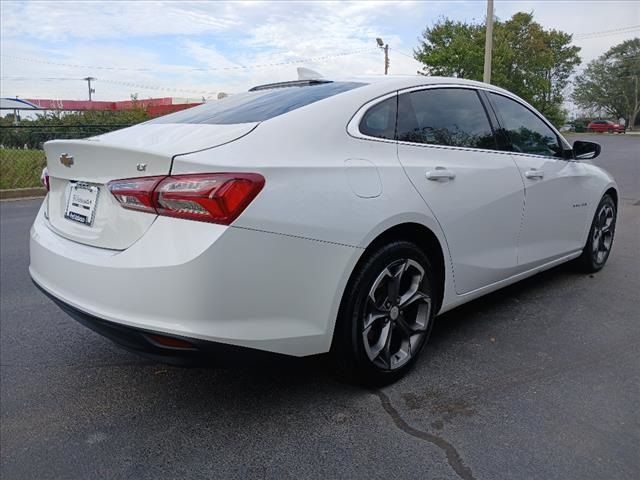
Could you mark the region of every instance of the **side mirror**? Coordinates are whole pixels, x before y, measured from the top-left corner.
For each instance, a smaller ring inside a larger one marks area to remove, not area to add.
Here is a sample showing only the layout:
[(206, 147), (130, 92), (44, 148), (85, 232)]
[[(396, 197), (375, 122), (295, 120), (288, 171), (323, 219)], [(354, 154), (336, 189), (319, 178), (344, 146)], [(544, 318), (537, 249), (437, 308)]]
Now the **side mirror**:
[(576, 140), (573, 145), (573, 150), (574, 156), (576, 160), (587, 160), (596, 158), (600, 154), (601, 150), (601, 146), (597, 143), (593, 142)]

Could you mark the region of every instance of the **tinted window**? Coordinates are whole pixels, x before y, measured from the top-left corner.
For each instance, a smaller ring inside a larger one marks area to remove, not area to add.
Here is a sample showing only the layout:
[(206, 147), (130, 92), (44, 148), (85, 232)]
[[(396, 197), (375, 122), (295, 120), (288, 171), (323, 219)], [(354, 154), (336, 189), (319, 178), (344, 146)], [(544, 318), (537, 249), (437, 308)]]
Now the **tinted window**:
[(153, 120), (147, 123), (181, 123), (204, 124), (232, 124), (264, 121), (277, 116), (363, 85), (363, 83), (349, 82), (328, 82), (314, 85), (285, 87), (234, 94), (222, 99), (209, 102), (203, 105), (164, 116)]
[(359, 128), (361, 133), (371, 136), (382, 138), (391, 139), (395, 139), (395, 132), (397, 105), (397, 97), (394, 96), (375, 105), (368, 110), (361, 120)]
[(398, 103), (398, 139), (402, 141), (463, 147), (495, 149), (496, 145), (490, 124), (477, 93), (472, 89), (431, 89), (407, 93), (399, 96)]
[(492, 93), (491, 97), (500, 117), (502, 125), (510, 139), (513, 150), (518, 152), (532, 154), (561, 157), (562, 151), (558, 138), (554, 131), (536, 115), (531, 111), (517, 102), (506, 97)]

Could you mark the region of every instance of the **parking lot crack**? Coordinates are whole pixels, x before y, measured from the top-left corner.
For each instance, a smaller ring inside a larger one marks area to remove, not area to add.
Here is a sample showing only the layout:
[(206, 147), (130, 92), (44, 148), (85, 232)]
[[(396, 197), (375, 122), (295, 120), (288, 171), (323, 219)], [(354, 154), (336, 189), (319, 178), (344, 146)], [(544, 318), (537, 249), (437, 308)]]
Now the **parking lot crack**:
[(445, 453), (448, 463), (458, 476), (464, 480), (475, 480), (470, 468), (465, 465), (460, 455), (454, 446), (446, 440), (436, 435), (414, 428), (407, 423), (396, 409), (387, 395), (380, 390), (373, 390), (373, 392), (379, 399), (385, 412), (390, 416), (396, 426), (404, 432), (418, 439), (429, 442), (439, 448)]

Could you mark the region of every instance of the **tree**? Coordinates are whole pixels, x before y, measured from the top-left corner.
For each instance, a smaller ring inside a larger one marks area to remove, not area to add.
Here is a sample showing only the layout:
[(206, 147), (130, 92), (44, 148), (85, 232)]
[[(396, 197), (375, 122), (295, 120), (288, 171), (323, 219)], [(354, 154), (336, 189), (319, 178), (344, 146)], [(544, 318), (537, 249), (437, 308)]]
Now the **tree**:
[(427, 65), (424, 69), (427, 74), (439, 76), (452, 76), (469, 79), (482, 79), (484, 52), (484, 27), (464, 22), (456, 22), (446, 19), (441, 19), (432, 27), (425, 30), (423, 34), (424, 40), (419, 48), (413, 52), (417, 60)]
[[(528, 101), (556, 125), (563, 123), (565, 114), (562, 108), (564, 93), (571, 75), (580, 62), (579, 47), (571, 45), (571, 35), (555, 30), (546, 30), (533, 20), (533, 14), (519, 12), (506, 22), (494, 21), (494, 46), (492, 54), (492, 83), (513, 92)], [(431, 75), (453, 76), (481, 81), (483, 75), (485, 24), (457, 22), (441, 18), (437, 23), (423, 32), (420, 46), (414, 51), (415, 58), (425, 64), (424, 71)]]
[(576, 78), (572, 97), (575, 103), (584, 109), (603, 111), (607, 114), (617, 118), (621, 116), (628, 119), (629, 128), (633, 129), (637, 121), (640, 110), (640, 84), (638, 78), (640, 74), (640, 38), (633, 38), (613, 47), (600, 57), (589, 63), (584, 72)]
[(41, 148), (42, 143), (51, 139), (74, 138), (83, 138), (104, 133), (147, 120), (151, 117), (142, 107), (129, 110), (108, 111), (56, 112), (38, 113), (35, 118), (22, 119), (18, 127), (13, 124), (13, 115), (8, 115), (0, 118), (0, 143), (6, 147), (21, 147), (26, 144), (31, 148)]

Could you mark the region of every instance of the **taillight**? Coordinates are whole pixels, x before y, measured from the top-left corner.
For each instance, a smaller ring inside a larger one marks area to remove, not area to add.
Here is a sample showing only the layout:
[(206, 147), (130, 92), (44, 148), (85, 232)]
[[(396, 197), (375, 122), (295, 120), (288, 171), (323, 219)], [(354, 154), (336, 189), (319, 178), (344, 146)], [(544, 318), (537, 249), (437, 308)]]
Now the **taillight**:
[(123, 207), (128, 209), (152, 213), (156, 213), (156, 210), (153, 199), (153, 192), (158, 183), (167, 177), (161, 176), (154, 177), (144, 177), (110, 181), (108, 185), (109, 190)]
[(49, 179), (48, 168), (44, 167), (41, 174), (40, 180), (42, 184), (47, 190), (48, 192), (50, 189), (50, 184)]
[(193, 220), (217, 223), (228, 225), (236, 219), (262, 189), (265, 182), (261, 175), (253, 173), (217, 173), (213, 174), (192, 174), (163, 177), (145, 177), (112, 181), (108, 185), (111, 192), (124, 208)]

